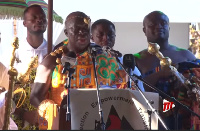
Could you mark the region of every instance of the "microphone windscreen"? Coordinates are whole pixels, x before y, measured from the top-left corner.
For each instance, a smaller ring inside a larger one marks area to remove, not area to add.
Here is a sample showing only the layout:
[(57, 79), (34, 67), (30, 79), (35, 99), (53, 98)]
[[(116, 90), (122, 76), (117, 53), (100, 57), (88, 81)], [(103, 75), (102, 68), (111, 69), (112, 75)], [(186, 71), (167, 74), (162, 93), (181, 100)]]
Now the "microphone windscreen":
[(111, 54), (112, 55), (116, 57), (122, 57), (122, 55), (119, 51), (115, 50), (108, 46), (103, 46), (102, 49), (104, 51)]
[(125, 54), (123, 57), (123, 66), (124, 64), (125, 68), (128, 68), (134, 70), (135, 66), (135, 60), (133, 54)]
[(101, 46), (96, 44), (97, 43), (90, 43), (90, 46), (88, 48), (88, 52), (91, 53), (94, 51), (102, 51), (102, 47)]
[(69, 62), (71, 66), (75, 65), (76, 60), (76, 56), (75, 52), (71, 51), (70, 50), (67, 54), (62, 56), (61, 61), (62, 65), (65, 66), (65, 63), (68, 62)]

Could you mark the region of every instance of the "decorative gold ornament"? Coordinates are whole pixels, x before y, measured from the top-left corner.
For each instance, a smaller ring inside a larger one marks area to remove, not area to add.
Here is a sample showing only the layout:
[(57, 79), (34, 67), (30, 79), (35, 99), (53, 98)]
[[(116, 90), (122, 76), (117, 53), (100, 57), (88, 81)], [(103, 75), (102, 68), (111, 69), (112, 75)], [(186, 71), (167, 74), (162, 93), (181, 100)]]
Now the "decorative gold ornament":
[(71, 17), (70, 17), (66, 20), (68, 21), (75, 18), (82, 18), (84, 23), (88, 25), (88, 27), (90, 27), (91, 21), (90, 17), (86, 16), (87, 17), (81, 16), (73, 16)]
[(89, 25), (91, 23), (91, 19), (89, 17), (85, 17), (84, 19), (84, 23), (88, 24)]
[(11, 105), (13, 93), (15, 82), (16, 78), (18, 74), (17, 70), (14, 67), (14, 63), (16, 59), (15, 52), (17, 48), (18, 50), (19, 45), (18, 41), (18, 37), (14, 37), (14, 40), (12, 44), (13, 48), (12, 54), (10, 62), (10, 65), (8, 73), (10, 77), (10, 82), (8, 91), (7, 96), (7, 102), (5, 106), (6, 106), (5, 110), (4, 119), (3, 130), (7, 130), (9, 129), (8, 126), (9, 128), (10, 119), (10, 115), (12, 107)]
[(162, 67), (166, 66), (170, 66), (172, 62), (170, 58), (168, 57), (164, 57), (162, 53), (159, 51), (160, 47), (157, 43), (153, 43), (149, 42), (148, 47), (148, 52), (153, 55), (156, 55), (159, 60), (160, 60), (160, 64)]
[(38, 56), (37, 56), (33, 58), (32, 58), (30, 63), (29, 64), (28, 68), (24, 74), (21, 74), (21, 72), (18, 76), (17, 80), (21, 83), (24, 84), (22, 83), (28, 82), (30, 76), (29, 75), (31, 71), (33, 68), (37, 68), (38, 64)]
[[(18, 108), (22, 106), (26, 98), (26, 91), (23, 88), (18, 88), (13, 92), (13, 95), (18, 94), (18, 93), (21, 93), (20, 97), (16, 105), (16, 108)], [(23, 97), (23, 100), (22, 97)], [(24, 96), (24, 97), (23, 96)], [(21, 99), (22, 99), (22, 100)]]
[(50, 55), (52, 56), (56, 56), (56, 53), (55, 52), (51, 52)]
[(55, 50), (55, 53), (59, 54), (63, 53), (63, 49), (57, 48), (59, 49)]
[[(148, 48), (148, 52), (153, 55), (156, 55), (157, 57), (160, 61), (161, 68), (162, 67), (169, 67), (172, 72), (183, 85), (186, 89), (191, 91), (192, 90), (196, 90), (194, 91), (193, 91), (196, 95), (197, 97), (197, 101), (199, 101), (200, 103), (200, 94), (199, 91), (200, 93), (199, 89), (200, 90), (199, 86), (196, 86), (192, 89), (189, 87), (192, 85), (190, 81), (191, 80), (186, 79), (181, 73), (179, 73), (175, 67), (171, 65), (172, 62), (170, 58), (168, 57), (164, 57), (162, 53), (159, 51), (160, 47), (157, 43), (150, 43), (149, 41)], [(193, 77), (194, 80), (197, 77)]]
[(65, 45), (66, 47), (65, 43), (64, 45), (60, 47), (55, 50), (53, 51), (55, 52), (51, 52), (50, 55), (52, 56), (56, 56), (57, 57), (56, 62), (57, 64), (61, 64), (61, 58), (58, 58), (57, 55), (63, 54), (63, 50)]
[(57, 64), (61, 64), (61, 58), (57, 58), (56, 61)]
[(18, 37), (14, 37), (14, 42), (13, 40), (12, 45), (13, 49), (11, 58), (10, 63), (9, 70), (10, 68), (9, 73), (12, 75), (17, 76), (18, 72), (17, 71), (14, 67), (14, 63), (16, 59), (15, 53), (16, 49), (18, 49), (19, 48)]
[[(36, 68), (33, 68), (30, 73), (31, 74), (27, 74), (29, 75), (29, 80), (27, 82), (23, 83), (17, 84), (18, 88), (14, 91), (14, 93), (19, 91), (17, 90), (19, 89), (23, 92), (19, 93), (15, 94), (13, 99), (16, 104), (16, 108), (20, 108), (26, 111), (33, 111), (38, 109), (36, 108), (32, 105), (30, 103), (31, 86), (31, 85), (34, 81), (36, 73)], [(24, 119), (22, 118), (23, 112), (22, 115), (12, 115), (12, 118), (17, 125), (18, 126), (18, 130), (37, 130), (39, 127), (36, 125), (29, 124), (25, 126), (24, 125)], [(23, 91), (24, 89), (25, 91), (25, 92)], [(35, 117), (37, 117), (36, 115)], [(23, 89), (20, 89), (21, 88)]]
[[(10, 117), (11, 116), (17, 125), (19, 130), (25, 129), (24, 127), (23, 129), (24, 122), (23, 118), (19, 117), (16, 115), (10, 115), (11, 106), (11, 99), (13, 99), (16, 104), (16, 108), (18, 108), (20, 107), (28, 111), (36, 109), (30, 104), (30, 96), (31, 88), (30, 84), (34, 82), (33, 81), (35, 74), (36, 71), (33, 71), (33, 67), (34, 69), (37, 67), (38, 63), (38, 57), (36, 57), (31, 61), (25, 74), (18, 74), (18, 72), (14, 67), (15, 60), (17, 62), (19, 62), (19, 59), (16, 58), (15, 53), (16, 49), (18, 49), (19, 48), (18, 37), (14, 37), (14, 40), (12, 44), (13, 48), (10, 64), (8, 73), (10, 76), (10, 81), (8, 93), (7, 103), (5, 111), (6, 111), (4, 119), (4, 125), (3, 130), (8, 130), (9, 121)], [(32, 125), (28, 126), (25, 128), (31, 130), (36, 129), (36, 126)], [(15, 85), (16, 87), (16, 81), (20, 81), (19, 88), (18, 88), (14, 91), (13, 92)]]

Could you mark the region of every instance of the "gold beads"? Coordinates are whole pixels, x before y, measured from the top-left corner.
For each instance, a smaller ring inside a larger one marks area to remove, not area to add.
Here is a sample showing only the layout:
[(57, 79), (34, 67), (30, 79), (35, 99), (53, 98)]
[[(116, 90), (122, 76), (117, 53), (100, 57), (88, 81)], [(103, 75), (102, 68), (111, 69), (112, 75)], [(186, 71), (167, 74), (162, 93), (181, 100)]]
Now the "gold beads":
[(50, 55), (52, 56), (56, 56), (56, 53), (55, 52), (51, 52)]
[[(63, 47), (66, 45), (64, 45), (58, 48), (53, 52), (50, 53), (51, 56), (55, 56), (59, 55), (63, 53)], [(57, 64), (61, 64), (61, 58), (58, 58), (57, 56), (56, 62)]]
[(61, 58), (57, 58), (56, 61), (57, 64), (61, 64)]

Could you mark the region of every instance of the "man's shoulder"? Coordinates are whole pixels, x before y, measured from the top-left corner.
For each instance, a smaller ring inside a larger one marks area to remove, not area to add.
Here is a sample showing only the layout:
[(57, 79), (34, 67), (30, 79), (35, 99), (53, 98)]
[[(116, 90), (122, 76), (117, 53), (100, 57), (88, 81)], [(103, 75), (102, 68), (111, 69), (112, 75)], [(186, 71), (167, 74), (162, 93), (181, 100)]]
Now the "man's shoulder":
[(147, 49), (145, 49), (137, 53), (133, 54), (135, 58), (136, 59), (140, 59), (138, 60), (143, 59), (144, 59), (150, 55), (151, 54), (149, 54)]
[(54, 46), (53, 51), (54, 51), (65, 44), (69, 43), (68, 42), (68, 39), (66, 39), (56, 45)]
[(54, 51), (60, 47), (64, 45), (64, 43), (62, 42), (58, 44), (53, 48), (53, 52)]
[(56, 61), (57, 57), (53, 56), (50, 54), (48, 54), (42, 61), (40, 65), (46, 67), (48, 69), (52, 69), (53, 66), (54, 68), (57, 64)]
[(196, 58), (192, 52), (186, 49), (182, 48), (172, 45), (171, 47), (172, 47), (168, 52), (163, 55), (168, 56), (173, 60), (171, 61), (174, 61), (175, 63), (179, 62), (177, 63), (184, 61), (188, 61), (195, 60)]
[(188, 53), (191, 52), (187, 49), (183, 49), (185, 48), (178, 47), (174, 45), (169, 45), (171, 46), (170, 50), (171, 50), (182, 53), (182, 52), (184, 53)]
[(194, 54), (190, 51), (187, 49), (182, 48), (178, 47), (176, 47), (176, 52), (177, 50), (180, 54), (181, 55), (185, 57), (187, 57), (193, 59), (195, 58)]

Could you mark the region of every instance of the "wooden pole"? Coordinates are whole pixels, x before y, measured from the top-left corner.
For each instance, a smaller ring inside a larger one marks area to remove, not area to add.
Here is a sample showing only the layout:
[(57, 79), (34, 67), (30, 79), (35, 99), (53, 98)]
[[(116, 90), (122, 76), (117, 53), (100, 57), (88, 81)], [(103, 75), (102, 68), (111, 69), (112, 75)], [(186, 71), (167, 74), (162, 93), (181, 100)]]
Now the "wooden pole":
[(52, 20), (53, 12), (53, 0), (48, 0), (48, 28), (47, 32), (48, 38), (47, 37), (48, 47), (48, 51), (47, 49), (48, 53), (49, 54), (52, 50), (52, 46), (53, 32), (53, 18)]

